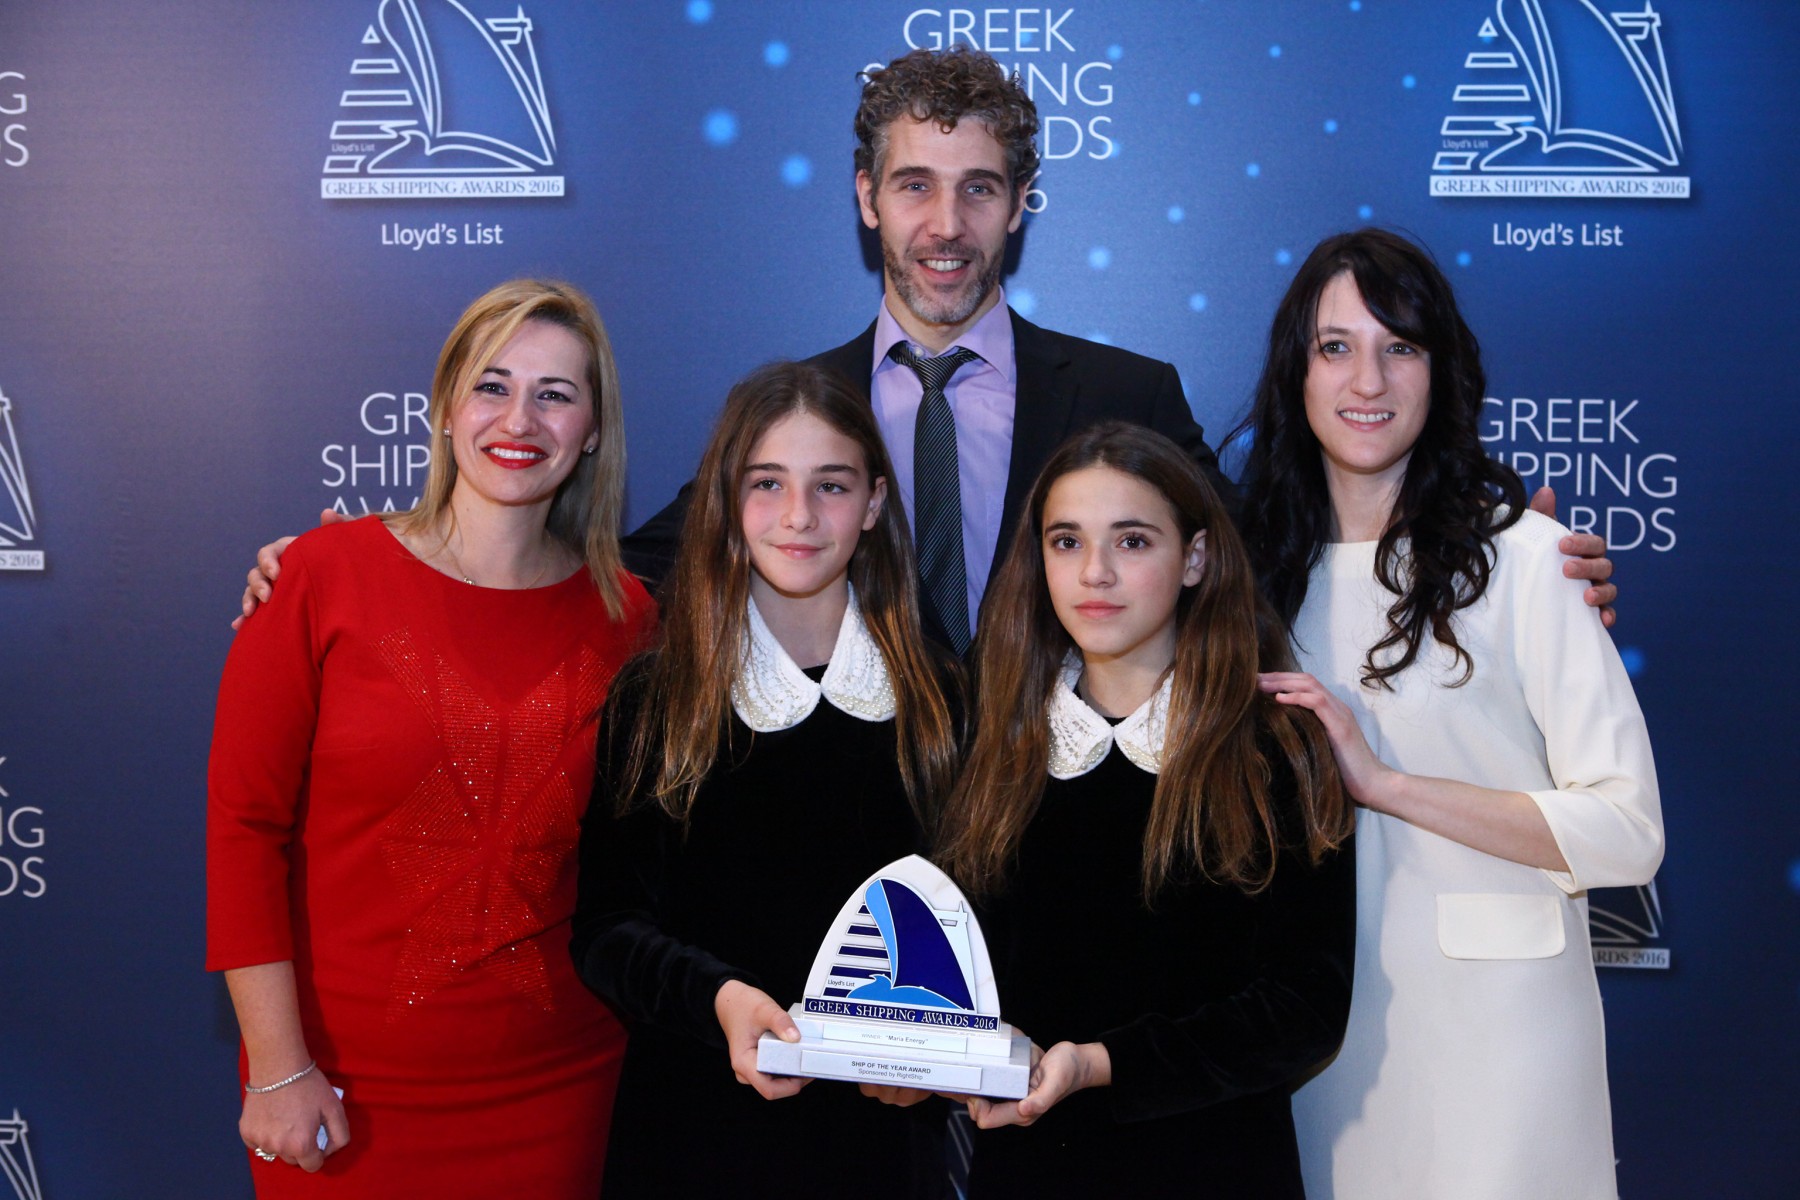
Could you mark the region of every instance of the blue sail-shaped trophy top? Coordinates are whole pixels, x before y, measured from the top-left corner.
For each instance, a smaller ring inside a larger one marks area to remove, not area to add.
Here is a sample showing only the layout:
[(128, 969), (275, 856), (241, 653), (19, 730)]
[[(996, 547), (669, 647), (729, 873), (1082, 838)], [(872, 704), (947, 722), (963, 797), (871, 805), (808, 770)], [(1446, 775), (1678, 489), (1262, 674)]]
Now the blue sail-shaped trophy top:
[(951, 944), (929, 903), (901, 881), (877, 878), (865, 891), (865, 903), (889, 951), (890, 975), (876, 977), (849, 993), (852, 999), (971, 1010), (974, 1006), (968, 983)]

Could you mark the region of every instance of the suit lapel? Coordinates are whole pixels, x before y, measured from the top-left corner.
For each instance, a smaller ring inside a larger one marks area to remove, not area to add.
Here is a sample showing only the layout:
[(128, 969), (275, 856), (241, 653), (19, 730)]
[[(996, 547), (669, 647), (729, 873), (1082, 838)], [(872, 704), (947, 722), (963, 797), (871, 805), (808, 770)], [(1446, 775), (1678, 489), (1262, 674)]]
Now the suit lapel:
[(1070, 360), (1064, 348), (1045, 331), (1011, 312), (1015, 347), (1016, 390), (1012, 443), (1000, 531), (994, 566), (996, 571), (1008, 552), (1028, 491), (1048, 457), (1066, 435), (1076, 397), (1072, 374), (1064, 370)]
[(861, 334), (844, 345), (818, 355), (809, 360), (812, 364), (838, 373), (853, 385), (856, 393), (866, 401), (871, 401), (872, 374), (874, 369), (873, 352), (876, 324), (872, 322)]

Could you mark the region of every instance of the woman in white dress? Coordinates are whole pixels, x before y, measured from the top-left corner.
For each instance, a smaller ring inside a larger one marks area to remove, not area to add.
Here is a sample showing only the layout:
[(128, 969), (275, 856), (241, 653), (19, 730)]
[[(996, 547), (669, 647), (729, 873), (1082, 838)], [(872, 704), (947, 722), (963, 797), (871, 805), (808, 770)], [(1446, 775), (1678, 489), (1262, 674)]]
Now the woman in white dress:
[(1559, 524), (1528, 510), (1518, 476), (1485, 454), (1476, 429), (1486, 389), (1477, 346), (1442, 275), (1423, 250), (1394, 235), (1368, 229), (1327, 239), (1303, 264), (1278, 311), (1252, 417), (1256, 443), (1246, 470), (1246, 537), (1269, 595), (1289, 623), (1304, 672), (1265, 676), (1263, 688), (1322, 717), (1358, 813), (1358, 951), (1350, 1024), (1340, 1055), (1294, 1099), (1307, 1186), (1311, 1197), (1608, 1200), (1616, 1195), (1601, 1008), (1588, 939), (1587, 889), (1649, 882), (1664, 847), (1657, 785), (1645, 724), (1619, 657), (1577, 581), (1563, 577)]

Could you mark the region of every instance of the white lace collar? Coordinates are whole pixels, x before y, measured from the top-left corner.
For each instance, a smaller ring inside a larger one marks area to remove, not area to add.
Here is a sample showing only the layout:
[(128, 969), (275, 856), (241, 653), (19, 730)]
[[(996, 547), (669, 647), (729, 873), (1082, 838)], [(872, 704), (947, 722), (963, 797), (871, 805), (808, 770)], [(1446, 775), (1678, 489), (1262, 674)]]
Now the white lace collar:
[(1083, 671), (1080, 655), (1072, 653), (1064, 664), (1049, 703), (1048, 715), (1050, 730), (1049, 774), (1056, 779), (1072, 779), (1093, 770), (1105, 757), (1115, 741), (1130, 762), (1148, 773), (1158, 774), (1166, 732), (1168, 704), (1172, 689), (1172, 675), (1166, 676), (1153, 695), (1115, 727), (1078, 696), (1074, 688)]
[(891, 720), (896, 711), (894, 693), (884, 659), (863, 620), (852, 588), (838, 636), (823, 678), (817, 683), (795, 664), (766, 625), (752, 597), (748, 607), (749, 625), (732, 684), (733, 707), (740, 719), (756, 732), (771, 732), (793, 727), (813, 712), (822, 696), (847, 714), (870, 722)]

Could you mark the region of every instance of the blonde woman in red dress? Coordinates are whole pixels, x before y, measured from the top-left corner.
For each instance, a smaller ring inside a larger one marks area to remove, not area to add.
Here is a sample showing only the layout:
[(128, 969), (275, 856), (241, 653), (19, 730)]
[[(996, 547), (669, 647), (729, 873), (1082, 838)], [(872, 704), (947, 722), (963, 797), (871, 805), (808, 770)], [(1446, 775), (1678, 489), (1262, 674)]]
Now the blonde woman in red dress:
[(597, 1193), (624, 1031), (577, 979), (567, 953), (576, 843), (593, 776), (594, 720), (611, 677), (653, 624), (654, 605), (617, 555), (625, 449), (617, 377), (605, 331), (589, 299), (568, 285), (515, 280), (484, 294), (460, 318), (437, 361), (430, 410), (434, 449), (424, 497), (414, 510), (323, 527), (298, 539), (281, 560), (281, 585), (239, 633), (224, 669), (209, 770), (208, 969), (224, 971), (243, 1036), (243, 1136), (258, 1196), (521, 1195), (588, 1199)]

